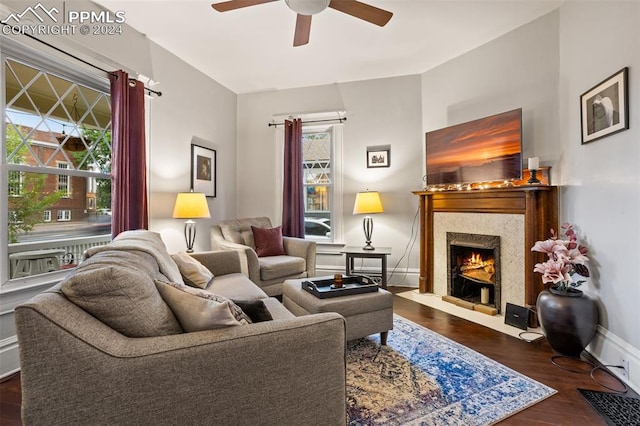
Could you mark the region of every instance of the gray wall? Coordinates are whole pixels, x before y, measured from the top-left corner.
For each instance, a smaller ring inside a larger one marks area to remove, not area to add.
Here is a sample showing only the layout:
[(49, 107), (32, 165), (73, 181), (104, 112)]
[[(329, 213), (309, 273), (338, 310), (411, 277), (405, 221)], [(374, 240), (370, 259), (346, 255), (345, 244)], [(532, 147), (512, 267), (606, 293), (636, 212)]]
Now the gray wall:
[[(636, 389), (640, 388), (640, 334), (638, 330), (638, 303), (640, 299), (640, 287), (635, 269), (640, 258), (638, 244), (640, 233), (640, 144), (640, 34), (640, 3), (632, 1), (622, 2), (610, 1), (606, 2), (567, 2), (560, 10), (560, 117), (561, 127), (560, 142), (555, 157), (561, 173), (562, 199), (561, 219), (579, 225), (589, 247), (593, 277), (585, 288), (589, 295), (597, 300), (600, 307), (601, 327), (591, 349), (600, 355), (610, 364), (619, 365), (621, 355), (630, 360), (630, 377)], [(624, 67), (629, 67), (630, 129), (581, 146), (579, 100), (581, 94)]]
[[(282, 141), (275, 141), (275, 130), (267, 126), (274, 115), (281, 115), (346, 110), (347, 121), (344, 125), (343, 164), (344, 243), (355, 245), (364, 244), (361, 217), (351, 215), (356, 193), (367, 189), (379, 191), (385, 211), (374, 218), (375, 225), (373, 239), (374, 245), (393, 247), (393, 252), (389, 260), (390, 269), (401, 257), (410, 240), (412, 222), (417, 208), (417, 201), (410, 191), (422, 188), (421, 149), (420, 76), (407, 76), (261, 93), (240, 95), (238, 101), (238, 138), (237, 211), (239, 216), (268, 215), (274, 223), (281, 223), (279, 206), (282, 188), (279, 182), (282, 161), (274, 155)], [(366, 146), (391, 145), (391, 164), (390, 168), (366, 169)], [(343, 270), (344, 257), (333, 255), (320, 255), (318, 259), (319, 269), (327, 271), (332, 269)], [(404, 281), (402, 275), (409, 259), (413, 269), (413, 284), (417, 283), (416, 270), (418, 255), (416, 246), (412, 254), (400, 263), (396, 283)]]

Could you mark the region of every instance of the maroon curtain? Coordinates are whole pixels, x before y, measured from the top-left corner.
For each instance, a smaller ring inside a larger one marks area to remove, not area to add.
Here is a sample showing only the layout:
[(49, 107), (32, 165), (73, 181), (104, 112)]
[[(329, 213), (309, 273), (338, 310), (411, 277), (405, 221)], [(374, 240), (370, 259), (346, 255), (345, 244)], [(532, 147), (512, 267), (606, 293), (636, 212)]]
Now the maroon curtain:
[(144, 84), (136, 80), (130, 80), (127, 73), (123, 71), (118, 71), (110, 75), (111, 89), (112, 129), (112, 163), (111, 167), (112, 181), (112, 236), (114, 237), (123, 231), (148, 228), (146, 172), (145, 131), (144, 93)]
[(293, 121), (285, 120), (284, 172), (283, 199), (283, 207), (282, 230), (284, 236), (304, 238), (305, 234), (304, 223), (303, 177), (302, 132), (302, 124), (301, 119), (294, 119)]

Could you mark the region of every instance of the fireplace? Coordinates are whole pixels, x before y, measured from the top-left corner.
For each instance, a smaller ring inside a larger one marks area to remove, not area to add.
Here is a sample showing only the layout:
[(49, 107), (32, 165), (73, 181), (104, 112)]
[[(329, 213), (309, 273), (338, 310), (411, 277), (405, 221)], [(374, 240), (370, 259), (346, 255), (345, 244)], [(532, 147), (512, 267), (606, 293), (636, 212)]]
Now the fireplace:
[(476, 304), (480, 304), (496, 308), (499, 314), (501, 307), (500, 243), (500, 236), (463, 233), (447, 232), (447, 295), (452, 296)]

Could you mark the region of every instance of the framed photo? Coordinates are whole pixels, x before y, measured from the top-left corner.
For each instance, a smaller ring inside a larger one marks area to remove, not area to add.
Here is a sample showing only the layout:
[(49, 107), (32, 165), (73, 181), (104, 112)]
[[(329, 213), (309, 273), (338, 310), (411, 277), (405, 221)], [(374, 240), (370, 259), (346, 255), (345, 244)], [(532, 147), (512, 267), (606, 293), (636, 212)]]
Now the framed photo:
[(582, 144), (584, 144), (629, 128), (628, 117), (629, 113), (628, 90), (628, 68), (627, 66), (581, 95), (581, 122)]
[(377, 146), (367, 147), (367, 168), (390, 167), (390, 145), (384, 146)]
[(196, 144), (191, 144), (191, 189), (195, 192), (202, 192), (208, 197), (216, 197), (216, 151)]

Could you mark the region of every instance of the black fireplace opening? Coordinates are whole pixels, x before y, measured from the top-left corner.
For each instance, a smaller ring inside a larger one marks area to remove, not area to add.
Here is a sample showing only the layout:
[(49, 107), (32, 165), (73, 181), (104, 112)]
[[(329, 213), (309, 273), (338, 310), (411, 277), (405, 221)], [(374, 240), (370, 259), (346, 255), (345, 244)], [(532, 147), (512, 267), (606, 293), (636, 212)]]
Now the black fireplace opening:
[(480, 304), (493, 307), (500, 311), (500, 237), (487, 235), (475, 234), (447, 233), (448, 261), (448, 280), (447, 291), (448, 295), (476, 304)]

